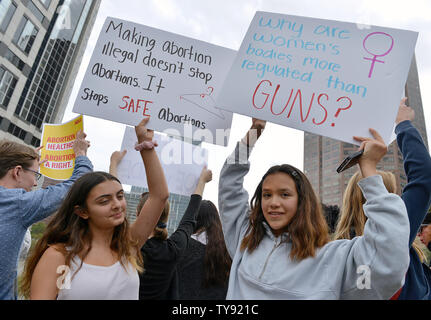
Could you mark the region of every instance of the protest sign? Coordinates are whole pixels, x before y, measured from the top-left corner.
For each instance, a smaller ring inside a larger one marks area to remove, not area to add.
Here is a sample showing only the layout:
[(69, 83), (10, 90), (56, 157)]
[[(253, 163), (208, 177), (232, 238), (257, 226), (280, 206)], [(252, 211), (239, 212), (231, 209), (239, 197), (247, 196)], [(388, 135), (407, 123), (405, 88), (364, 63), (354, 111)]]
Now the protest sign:
[(75, 154), (73, 148), (73, 144), (76, 138), (76, 134), (79, 130), (83, 130), (83, 116), (81, 115), (63, 124), (43, 124), (42, 139), (41, 159), (46, 160), (46, 162), (40, 166), (40, 173), (47, 177), (57, 180), (64, 180), (69, 179), (72, 175), (75, 163)]
[(370, 136), (369, 128), (377, 129), (387, 144), (390, 139), (400, 100), (411, 62), (417, 37), (417, 32), (373, 26), (365, 27), (350, 23), (263, 12), (257, 12), (252, 21), (220, 94), (217, 103), (221, 108), (286, 126), (351, 143), (358, 144), (352, 136)]
[[(161, 162), (168, 186), (169, 192), (189, 196), (192, 194), (196, 187), (201, 171), (208, 161), (208, 154), (207, 150), (189, 143), (178, 140), (178, 139), (155, 133), (153, 140), (157, 141), (158, 145), (155, 149)], [(145, 169), (140, 153), (134, 149), (135, 143), (137, 141), (134, 129), (130, 127), (126, 127), (122, 143), (121, 150), (127, 150), (127, 153), (119, 164), (117, 169), (118, 177), (122, 183), (135, 186), (148, 187)]]
[[(193, 135), (190, 139), (223, 145), (227, 145), (228, 135), (232, 120), (232, 113), (218, 109), (215, 100), (235, 56), (236, 51), (194, 39), (131, 22), (109, 17), (105, 22), (98, 39), (73, 108), (74, 112), (135, 126), (145, 117), (151, 117), (147, 127), (160, 132), (168, 128), (176, 130), (178, 136), (184, 136), (184, 124), (191, 124)], [(214, 138), (225, 131), (226, 138)], [(209, 130), (212, 136), (201, 132)]]

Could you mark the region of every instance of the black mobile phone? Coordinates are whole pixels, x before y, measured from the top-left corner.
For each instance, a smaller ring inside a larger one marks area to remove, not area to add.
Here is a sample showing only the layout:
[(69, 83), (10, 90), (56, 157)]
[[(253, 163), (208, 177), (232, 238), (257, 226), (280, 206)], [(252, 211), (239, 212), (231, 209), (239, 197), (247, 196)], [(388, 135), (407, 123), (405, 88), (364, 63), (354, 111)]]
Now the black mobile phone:
[(353, 166), (358, 163), (359, 157), (363, 154), (364, 150), (363, 149), (361, 150), (356, 152), (346, 157), (337, 169), (337, 173), (339, 173)]

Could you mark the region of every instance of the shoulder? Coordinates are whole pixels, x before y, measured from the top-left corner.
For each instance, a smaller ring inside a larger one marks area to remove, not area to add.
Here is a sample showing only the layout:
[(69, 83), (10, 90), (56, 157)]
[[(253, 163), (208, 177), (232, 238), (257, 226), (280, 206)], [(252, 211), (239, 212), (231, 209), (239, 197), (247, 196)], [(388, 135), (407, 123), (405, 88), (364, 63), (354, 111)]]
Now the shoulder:
[(64, 264), (65, 260), (66, 250), (63, 244), (53, 244), (55, 245), (51, 245), (46, 249), (41, 258), (41, 260), (43, 260), (46, 262), (56, 264)]

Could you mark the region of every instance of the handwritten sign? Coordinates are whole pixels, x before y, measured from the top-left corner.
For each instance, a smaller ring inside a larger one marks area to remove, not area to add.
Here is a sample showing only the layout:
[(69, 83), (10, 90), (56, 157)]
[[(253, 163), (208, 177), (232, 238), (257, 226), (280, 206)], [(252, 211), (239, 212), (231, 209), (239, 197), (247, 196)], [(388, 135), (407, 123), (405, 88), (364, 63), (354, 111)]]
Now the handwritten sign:
[[(74, 112), (135, 126), (145, 117), (150, 117), (149, 127), (160, 132), (166, 129), (175, 129), (178, 136), (184, 136), (184, 124), (190, 124), (194, 130), (190, 139), (223, 145), (227, 145), (228, 136), (224, 139), (215, 139), (218, 130), (223, 131), (231, 127), (232, 113), (220, 110), (214, 102), (235, 56), (236, 51), (131, 22), (108, 17), (105, 22), (97, 42), (73, 108)], [(213, 136), (202, 134), (202, 130), (209, 130)]]
[[(196, 188), (199, 177), (203, 168), (208, 162), (208, 150), (177, 139), (155, 133), (154, 140), (158, 142), (158, 146), (155, 149), (161, 162), (168, 185), (169, 192), (183, 195), (190, 196)], [(135, 142), (137, 141), (134, 129), (130, 127), (126, 127), (122, 143), (121, 150), (127, 150), (127, 152), (117, 168), (118, 176), (121, 182), (125, 184), (144, 187), (148, 187), (144, 164), (139, 152), (134, 149)]]
[(218, 105), (224, 109), (305, 131), (351, 143), (358, 144), (351, 136), (370, 136), (369, 128), (377, 129), (387, 143), (390, 139), (401, 96), (411, 62), (417, 37), (417, 32), (371, 26), (366, 28), (350, 23), (262, 12), (257, 12), (253, 19), (217, 101)]
[(76, 138), (76, 134), (79, 130), (83, 130), (83, 116), (81, 115), (63, 124), (43, 124), (42, 139), (42, 145), (44, 146), (41, 150), (41, 158), (47, 161), (40, 166), (40, 173), (49, 178), (57, 180), (64, 180), (69, 179), (72, 175), (75, 163), (75, 154), (73, 148), (73, 144)]

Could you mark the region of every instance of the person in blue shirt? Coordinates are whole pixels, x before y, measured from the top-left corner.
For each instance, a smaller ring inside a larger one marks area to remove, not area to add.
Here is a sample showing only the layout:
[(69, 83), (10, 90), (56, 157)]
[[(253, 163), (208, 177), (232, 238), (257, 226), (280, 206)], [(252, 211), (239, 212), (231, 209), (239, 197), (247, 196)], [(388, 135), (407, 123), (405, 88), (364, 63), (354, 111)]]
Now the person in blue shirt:
[(422, 262), (413, 246), (413, 242), (417, 234), (431, 204), (431, 157), (418, 131), (411, 123), (415, 115), (414, 110), (405, 105), (406, 98), (403, 98), (401, 102), (396, 120), (397, 125), (395, 129), (398, 146), (403, 156), (404, 167), (408, 182), (403, 190), (402, 197), (406, 206), (409, 218), (410, 226), (410, 234), (409, 241), (410, 249), (409, 253), (410, 257), (410, 264), (405, 279), (404, 285), (400, 290), (393, 298), (398, 298), (398, 300), (425, 299), (431, 299), (431, 273), (428, 267)]
[(39, 172), (39, 156), (36, 150), (22, 144), (6, 140), (0, 141), (0, 300), (12, 300), (17, 298), (17, 294), (14, 288), (17, 275), (18, 255), (27, 229), (33, 224), (47, 217), (56, 211), (73, 182), (82, 175), (93, 170), (92, 164), (86, 155), (89, 145), (89, 141), (85, 140), (86, 134), (79, 131), (73, 146), (76, 157), (75, 166), (72, 176), (64, 182), (41, 189), (32, 191), (33, 187), (37, 186), (37, 181), (41, 176)]

